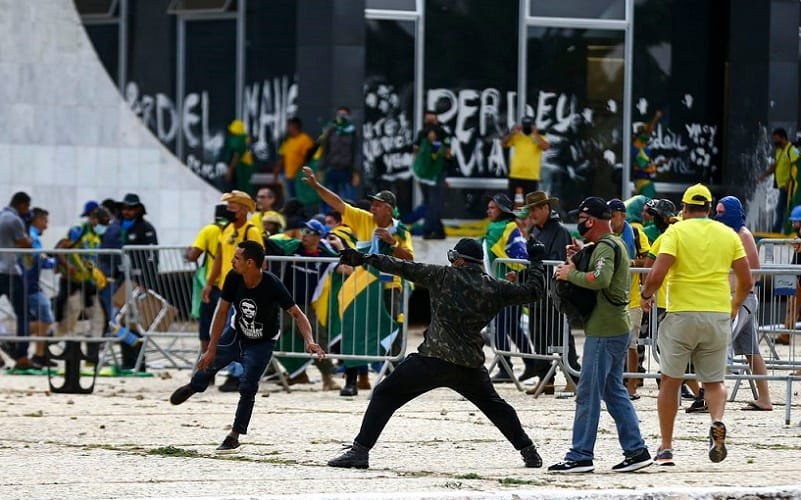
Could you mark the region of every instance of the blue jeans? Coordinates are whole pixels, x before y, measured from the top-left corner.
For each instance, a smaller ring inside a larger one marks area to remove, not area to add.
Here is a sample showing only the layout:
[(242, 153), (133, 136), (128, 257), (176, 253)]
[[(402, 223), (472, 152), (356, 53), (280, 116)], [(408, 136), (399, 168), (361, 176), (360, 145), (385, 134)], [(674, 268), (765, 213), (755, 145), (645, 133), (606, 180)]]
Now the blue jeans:
[(195, 372), (190, 382), (191, 388), (197, 392), (204, 392), (217, 371), (223, 368), (233, 361), (239, 361), (243, 368), (243, 373), (239, 380), (239, 391), (240, 395), (232, 430), (240, 434), (246, 434), (251, 417), (260, 380), (271, 358), (275, 342), (271, 340), (254, 343), (240, 341), (234, 329), (226, 328), (218, 343), (216, 358), (208, 370)]
[(338, 195), (344, 200), (348, 200), (355, 201), (356, 194), (352, 182), (353, 175), (352, 170), (348, 168), (344, 169), (338, 169), (331, 167), (325, 171), (325, 183), (326, 187)]
[(623, 383), (623, 369), (629, 342), (629, 332), (620, 335), (609, 337), (587, 336), (582, 357), (582, 369), (576, 397), (576, 410), (573, 427), (572, 446), (564, 458), (571, 461), (592, 460), (597, 433), (602, 399), (606, 404), (607, 410), (615, 421), (619, 441), (626, 456), (646, 447), (640, 433), (638, 417)]
[(776, 216), (772, 230), (775, 233), (783, 233), (785, 222), (785, 213), (788, 200), (788, 193), (786, 188), (778, 187), (779, 194), (776, 206)]
[(432, 234), (440, 236), (444, 236), (445, 232), (441, 219), (444, 201), (445, 173), (443, 172), (437, 180), (435, 185), (430, 185), (422, 183), (420, 184), (426, 209), (423, 228), (423, 235), (427, 235)]
[[(26, 304), (27, 300), (27, 295), (22, 277), (21, 275), (0, 273), (0, 299), (4, 294), (11, 304), (16, 318), (16, 336), (29, 336), (29, 330), (28, 313)], [(29, 342), (17, 342), (14, 349), (13, 358), (16, 360), (27, 356), (29, 346)]]

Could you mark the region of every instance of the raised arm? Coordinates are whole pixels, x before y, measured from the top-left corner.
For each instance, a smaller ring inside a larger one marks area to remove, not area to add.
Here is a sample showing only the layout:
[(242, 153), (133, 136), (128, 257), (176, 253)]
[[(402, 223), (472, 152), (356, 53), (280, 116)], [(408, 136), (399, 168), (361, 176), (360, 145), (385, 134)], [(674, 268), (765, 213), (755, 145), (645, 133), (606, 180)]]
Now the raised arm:
[(363, 254), (353, 249), (345, 249), (342, 253), (340, 263), (355, 267), (367, 264), (383, 272), (399, 276), (405, 279), (419, 284), (428, 287), (439, 281), (440, 276), (443, 266), (431, 265), (408, 261), (385, 255), (375, 254)]
[(338, 195), (319, 183), (312, 169), (304, 165), (303, 170), (304, 175), (303, 182), (304, 182), (314, 189), (325, 203), (332, 207), (332, 209), (340, 213), (343, 213), (345, 209), (345, 203)]

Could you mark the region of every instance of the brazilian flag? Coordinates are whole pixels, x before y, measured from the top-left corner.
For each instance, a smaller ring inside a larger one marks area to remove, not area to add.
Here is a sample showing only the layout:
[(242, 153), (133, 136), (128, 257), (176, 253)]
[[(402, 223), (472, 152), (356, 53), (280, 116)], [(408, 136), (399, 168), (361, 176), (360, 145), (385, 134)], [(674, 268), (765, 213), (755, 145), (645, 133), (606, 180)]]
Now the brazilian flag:
[[(400, 326), (391, 316), (387, 308), (384, 297), (384, 284), (377, 269), (369, 267), (358, 267), (343, 283), (338, 294), (339, 314), (342, 326), (341, 353), (347, 355), (382, 356), (389, 351), (394, 340), (400, 331)], [(344, 364), (350, 368), (364, 365), (364, 361), (348, 360)]]

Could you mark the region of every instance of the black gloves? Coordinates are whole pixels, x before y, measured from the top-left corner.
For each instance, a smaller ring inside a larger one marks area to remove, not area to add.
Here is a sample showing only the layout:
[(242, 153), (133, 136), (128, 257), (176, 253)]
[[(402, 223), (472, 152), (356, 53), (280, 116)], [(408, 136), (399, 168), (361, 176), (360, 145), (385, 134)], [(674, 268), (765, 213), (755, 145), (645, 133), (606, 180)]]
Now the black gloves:
[(363, 265), (365, 261), (365, 255), (358, 251), (354, 249), (350, 248), (346, 248), (340, 255), (340, 263), (353, 267), (357, 267)]
[(529, 238), (527, 241), (527, 246), (528, 260), (533, 263), (540, 262), (545, 259), (546, 255), (545, 246), (534, 238)]

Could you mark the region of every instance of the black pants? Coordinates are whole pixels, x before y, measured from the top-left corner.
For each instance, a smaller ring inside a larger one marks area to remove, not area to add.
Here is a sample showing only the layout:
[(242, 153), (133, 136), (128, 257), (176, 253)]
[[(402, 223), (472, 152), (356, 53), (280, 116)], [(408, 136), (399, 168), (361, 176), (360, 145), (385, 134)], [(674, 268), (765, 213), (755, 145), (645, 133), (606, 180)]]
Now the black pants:
[(368, 449), (373, 447), (393, 413), (407, 402), (436, 388), (447, 387), (457, 392), (478, 407), (519, 451), (533, 443), (524, 431), (515, 410), (496, 393), (486, 368), (470, 368), (456, 365), (437, 358), (421, 356), (415, 353), (407, 357), (389, 376), (376, 386), (362, 422), (361, 430), (354, 441)]

